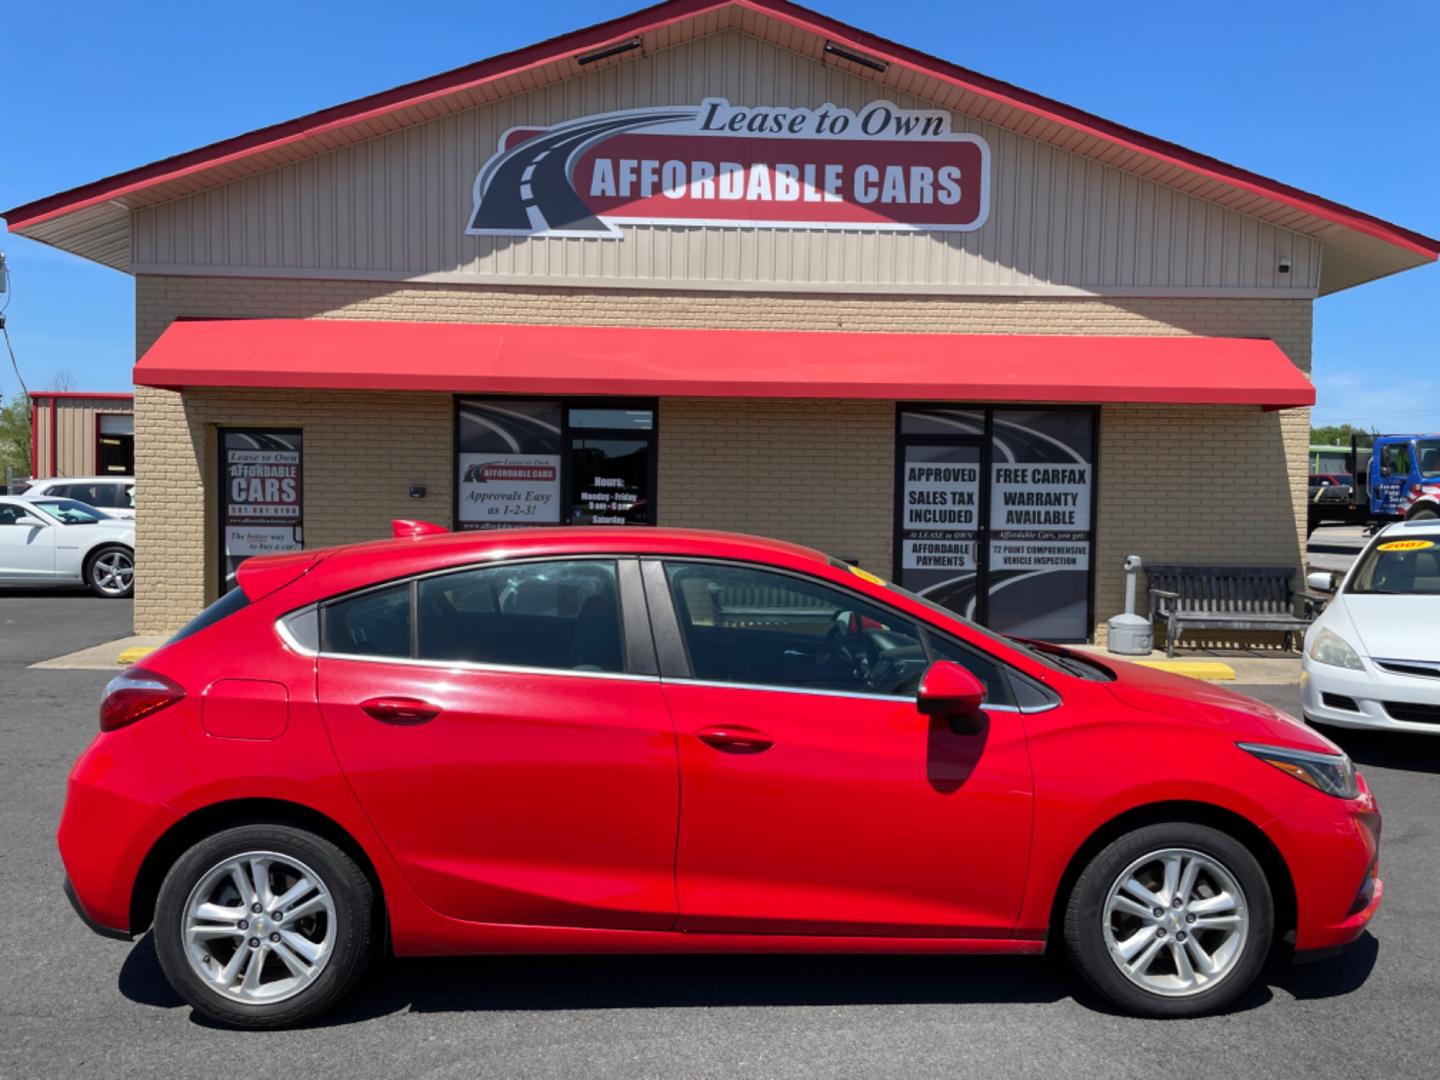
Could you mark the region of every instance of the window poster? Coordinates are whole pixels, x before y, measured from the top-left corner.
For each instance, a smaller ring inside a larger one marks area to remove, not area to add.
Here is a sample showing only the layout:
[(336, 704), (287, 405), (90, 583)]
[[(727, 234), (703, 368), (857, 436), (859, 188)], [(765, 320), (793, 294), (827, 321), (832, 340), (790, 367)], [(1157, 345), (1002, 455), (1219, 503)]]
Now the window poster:
[(900, 515), (901, 579), (904, 586), (963, 613), (973, 611), (977, 579), (977, 547), (980, 525), (981, 456), (979, 446), (914, 443), (904, 448)]
[(243, 560), (252, 556), (297, 551), (303, 547), (302, 470), (302, 432), (298, 430), (222, 429), (219, 434), (221, 465), (222, 592), (234, 587), (236, 569)]
[(1088, 616), (1090, 587), (1093, 474), (1094, 414), (1088, 410), (995, 410), (993, 422), (987, 593), (988, 625), (1003, 633), (1053, 640), (1084, 640), (1089, 633)]
[(561, 522), (561, 455), (562, 451), (561, 406), (555, 401), (461, 401), (457, 421), (457, 523), (459, 530), (553, 524)]

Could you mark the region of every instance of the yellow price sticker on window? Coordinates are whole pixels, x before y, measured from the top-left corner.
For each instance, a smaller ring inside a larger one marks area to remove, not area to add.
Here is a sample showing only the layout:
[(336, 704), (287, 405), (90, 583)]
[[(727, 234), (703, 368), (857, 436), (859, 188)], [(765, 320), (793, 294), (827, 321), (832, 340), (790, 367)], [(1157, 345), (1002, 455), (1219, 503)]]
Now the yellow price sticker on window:
[(850, 572), (861, 579), (878, 586), (884, 586), (886, 583), (884, 579), (870, 572), (858, 567), (851, 565), (849, 568)]
[(1429, 540), (1413, 539), (1387, 542), (1379, 545), (1377, 550), (1384, 552), (1405, 552), (1429, 549), (1435, 547), (1435, 543)]

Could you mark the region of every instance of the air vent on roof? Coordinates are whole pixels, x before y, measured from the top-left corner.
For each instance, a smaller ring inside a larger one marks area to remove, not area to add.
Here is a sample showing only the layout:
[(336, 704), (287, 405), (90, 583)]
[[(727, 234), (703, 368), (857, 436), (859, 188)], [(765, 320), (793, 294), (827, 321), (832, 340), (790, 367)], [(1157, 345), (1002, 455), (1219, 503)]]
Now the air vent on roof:
[(584, 55), (577, 57), (577, 64), (584, 65), (592, 63), (641, 48), (641, 40), (638, 36), (626, 41), (614, 44)]
[(885, 72), (888, 66), (886, 62), (857, 53), (828, 41), (824, 44), (824, 52), (828, 55), (843, 59), (878, 72)]

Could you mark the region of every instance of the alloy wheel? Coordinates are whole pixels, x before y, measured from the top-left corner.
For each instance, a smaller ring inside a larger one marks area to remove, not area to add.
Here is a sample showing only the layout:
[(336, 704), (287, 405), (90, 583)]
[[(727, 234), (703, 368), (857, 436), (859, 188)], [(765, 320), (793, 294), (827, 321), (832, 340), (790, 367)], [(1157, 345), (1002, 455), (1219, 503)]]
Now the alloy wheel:
[(96, 588), (108, 595), (121, 595), (131, 588), (134, 576), (134, 565), (131, 556), (121, 551), (113, 550), (104, 553), (97, 557), (92, 565), (91, 576)]
[(1215, 858), (1192, 849), (1170, 848), (1143, 855), (1124, 870), (1110, 888), (1103, 909), (1104, 939), (1113, 963), (1132, 982), (1149, 992), (1170, 997), (1184, 997), (1200, 993), (1217, 984), (1236, 968), (1248, 940), (1250, 919), (1246, 898), (1234, 875)]
[(226, 859), (201, 876), (184, 905), (182, 932), (185, 954), (194, 972), (215, 992), (244, 1004), (269, 1004), (291, 998), (311, 985), (323, 972), (334, 950), (337, 922), (335, 900), (318, 874), (296, 858), (269, 851), (251, 851)]

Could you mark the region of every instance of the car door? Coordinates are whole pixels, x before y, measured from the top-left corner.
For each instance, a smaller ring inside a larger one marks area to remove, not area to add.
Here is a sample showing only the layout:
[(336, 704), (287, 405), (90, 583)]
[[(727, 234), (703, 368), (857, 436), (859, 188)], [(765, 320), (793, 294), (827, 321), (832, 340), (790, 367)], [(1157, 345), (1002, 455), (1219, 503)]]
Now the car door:
[(865, 935), (1004, 936), (1017, 920), (1030, 844), (1032, 789), (1022, 721), (1002, 667), (969, 649), (952, 648), (987, 685), (987, 705), (973, 734), (919, 714), (913, 695), (936, 647), (914, 622), (853, 592), (801, 575), (723, 562), (647, 561), (644, 575), (661, 663), (664, 691), (675, 719), (681, 766), (681, 818), (677, 867), (680, 930)]
[(18, 500), (0, 502), (0, 580), (21, 581), (43, 581), (55, 578), (56, 562), (56, 539), (60, 526), (47, 518), (41, 511)]
[(343, 597), (321, 607), (317, 693), (337, 756), (365, 809), (414, 890), (432, 907), (455, 918), (495, 923), (667, 930), (675, 921), (674, 858), (678, 812), (678, 781), (674, 732), (657, 678), (636, 562), (623, 559), (517, 561), (428, 576)]

